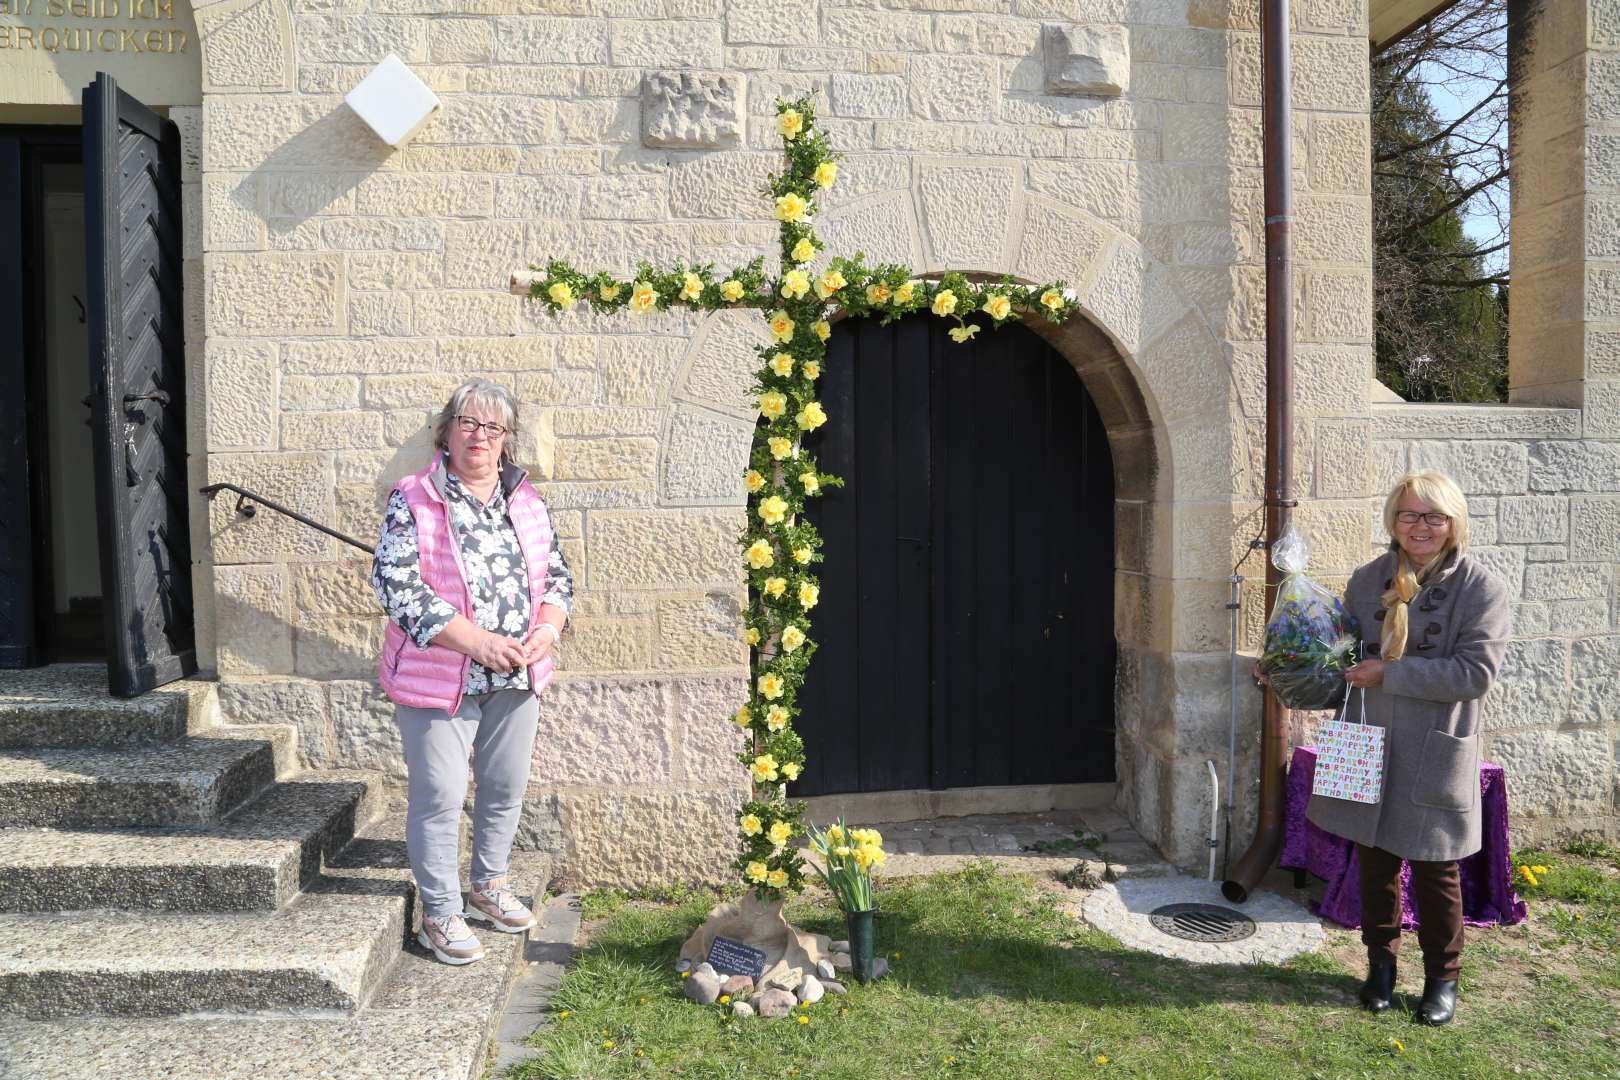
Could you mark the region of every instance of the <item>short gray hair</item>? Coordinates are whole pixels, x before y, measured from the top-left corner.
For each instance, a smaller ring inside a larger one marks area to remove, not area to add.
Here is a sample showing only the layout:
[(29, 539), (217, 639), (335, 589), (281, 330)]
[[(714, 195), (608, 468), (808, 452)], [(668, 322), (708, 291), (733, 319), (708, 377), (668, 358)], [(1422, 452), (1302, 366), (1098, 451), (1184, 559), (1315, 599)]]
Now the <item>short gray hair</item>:
[(508, 431), (502, 447), (502, 460), (515, 464), (515, 437), (518, 425), (518, 407), (515, 397), (505, 386), (474, 376), (457, 387), (437, 418), (434, 427), (434, 445), (438, 450), (447, 451), (449, 427), (456, 416), (468, 414), (470, 409), (481, 409), (497, 412)]

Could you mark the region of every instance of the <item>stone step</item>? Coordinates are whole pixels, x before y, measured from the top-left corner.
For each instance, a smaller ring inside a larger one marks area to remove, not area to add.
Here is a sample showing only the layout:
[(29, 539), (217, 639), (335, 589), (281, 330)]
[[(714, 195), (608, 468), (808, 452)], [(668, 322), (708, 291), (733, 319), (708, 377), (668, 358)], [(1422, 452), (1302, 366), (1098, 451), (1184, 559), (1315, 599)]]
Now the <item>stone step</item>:
[(105, 747), (173, 740), (218, 722), (217, 683), (191, 679), (170, 684), (133, 699), (116, 698), (109, 693), (104, 664), (67, 664), (0, 672), (0, 749)]
[(376, 811), (378, 778), (367, 772), (309, 772), (275, 785), (215, 825), (83, 830), (37, 828), (0, 830), (0, 912), (42, 912), (105, 908), (199, 912), (273, 910), (286, 904), (341, 851)]
[(0, 751), (0, 827), (33, 826), (67, 827), (152, 826), (213, 823), (275, 780), (295, 750), (296, 729), (289, 725), (214, 728), (170, 743), (89, 749), (14, 749)]
[[(265, 913), (80, 912), (0, 915), (0, 1000), (9, 1011), (33, 1019), (94, 1016), (152, 1017), (184, 1014), (278, 1010), (354, 1010), (363, 1006), (399, 956), (407, 912), (407, 886), (362, 881), (354, 891), (304, 895), (283, 910)], [(150, 1070), (136, 1069), (128, 1075), (154, 1075)], [(291, 1058), (298, 1054), (290, 1044), (282, 1050)]]

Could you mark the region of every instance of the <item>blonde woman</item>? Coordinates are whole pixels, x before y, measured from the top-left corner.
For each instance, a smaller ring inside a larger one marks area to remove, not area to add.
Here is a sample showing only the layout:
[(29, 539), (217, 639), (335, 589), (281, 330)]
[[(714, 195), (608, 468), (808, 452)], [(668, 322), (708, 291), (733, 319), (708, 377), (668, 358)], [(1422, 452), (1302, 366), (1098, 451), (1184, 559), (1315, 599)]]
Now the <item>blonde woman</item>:
[(1367, 1010), (1380, 1013), (1392, 1005), (1401, 922), (1400, 868), (1403, 860), (1411, 864), (1425, 973), (1424, 992), (1415, 1018), (1426, 1024), (1445, 1024), (1454, 1016), (1464, 928), (1458, 861), (1482, 847), (1479, 703), (1500, 669), (1510, 636), (1509, 591), (1500, 578), (1467, 553), (1469, 519), (1465, 497), (1455, 482), (1443, 473), (1430, 471), (1403, 476), (1386, 499), (1383, 516), (1391, 550), (1354, 571), (1344, 601), (1362, 626), (1364, 658), (1344, 675), (1351, 687), (1365, 691), (1366, 719), (1386, 729), (1384, 782), (1380, 801), (1369, 805), (1313, 795), (1306, 816), (1319, 827), (1356, 842), (1359, 861), (1363, 941), (1368, 950), (1369, 972), (1358, 998)]

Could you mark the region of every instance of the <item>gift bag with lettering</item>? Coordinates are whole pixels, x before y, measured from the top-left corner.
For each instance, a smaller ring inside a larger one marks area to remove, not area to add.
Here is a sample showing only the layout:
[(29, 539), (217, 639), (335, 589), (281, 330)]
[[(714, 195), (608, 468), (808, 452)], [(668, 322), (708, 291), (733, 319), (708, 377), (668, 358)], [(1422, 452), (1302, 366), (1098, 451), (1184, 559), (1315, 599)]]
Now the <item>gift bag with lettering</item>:
[(1361, 689), (1361, 722), (1349, 721), (1350, 690), (1347, 686), (1343, 707), (1338, 719), (1322, 722), (1317, 737), (1317, 753), (1312, 794), (1366, 804), (1374, 804), (1380, 801), (1384, 764), (1384, 728), (1366, 722), (1365, 691)]

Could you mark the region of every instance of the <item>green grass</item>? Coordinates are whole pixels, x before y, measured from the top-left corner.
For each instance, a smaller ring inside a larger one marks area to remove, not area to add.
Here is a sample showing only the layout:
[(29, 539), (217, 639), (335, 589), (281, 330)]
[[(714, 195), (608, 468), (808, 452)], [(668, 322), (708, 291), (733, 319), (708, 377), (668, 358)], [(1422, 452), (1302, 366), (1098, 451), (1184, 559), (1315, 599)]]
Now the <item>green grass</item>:
[[(954, 873), (885, 884), (878, 923), (879, 948), (895, 958), (891, 978), (809, 1008), (810, 1023), (731, 1019), (728, 1010), (685, 1001), (672, 965), (681, 942), (702, 920), (715, 896), (691, 891), (659, 903), (600, 893), (586, 907), (601, 920), (553, 1000), (551, 1017), (531, 1041), (537, 1055), (511, 1074), (529, 1080), (598, 1077), (826, 1078), (830, 1080), (906, 1077), (1058, 1078), (1108, 1076), (1274, 1080), (1428, 1076), (1459, 1080), (1517, 1075), (1582, 1078), (1620, 1076), (1620, 994), (1608, 981), (1616, 924), (1583, 903), (1535, 900), (1533, 923), (1506, 930), (1471, 933), (1458, 1023), (1447, 1029), (1420, 1029), (1402, 1009), (1377, 1018), (1354, 1009), (1360, 950), (1352, 934), (1334, 934), (1332, 948), (1273, 967), (1197, 967), (1129, 950), (1066, 915), (1055, 892), (979, 862)], [(827, 901), (807, 897), (790, 904), (789, 915), (801, 927), (842, 937), (842, 921)], [(1591, 868), (1583, 857), (1536, 855), (1546, 889), (1567, 869)], [(1553, 925), (1552, 910), (1563, 910), (1580, 935), (1565, 941)]]

